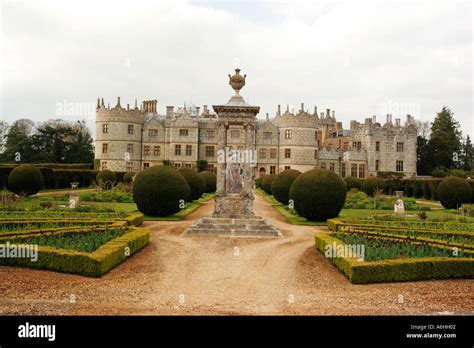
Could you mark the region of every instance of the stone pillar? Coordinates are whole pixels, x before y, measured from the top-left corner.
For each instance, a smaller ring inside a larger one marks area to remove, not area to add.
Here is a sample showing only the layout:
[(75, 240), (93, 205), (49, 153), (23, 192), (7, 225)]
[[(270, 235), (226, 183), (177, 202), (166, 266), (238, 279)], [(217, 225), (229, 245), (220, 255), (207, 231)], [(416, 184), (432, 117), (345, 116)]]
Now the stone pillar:
[(218, 159), (217, 168), (217, 175), (216, 192), (216, 196), (224, 196), (226, 192), (225, 191), (226, 187), (225, 183), (226, 179), (226, 160), (227, 152), (226, 154), (227, 140), (227, 125), (223, 122), (218, 122), (218, 132), (217, 136), (218, 140), (217, 153), (217, 161)]
[(247, 154), (248, 158), (246, 160), (243, 164), (244, 176), (244, 182), (242, 194), (243, 197), (247, 197), (253, 199), (252, 187), (253, 187), (252, 169), (252, 165), (250, 162), (253, 158), (253, 136), (252, 131), (253, 133), (253, 128), (251, 124), (248, 123), (244, 125), (245, 133), (245, 149), (247, 150)]

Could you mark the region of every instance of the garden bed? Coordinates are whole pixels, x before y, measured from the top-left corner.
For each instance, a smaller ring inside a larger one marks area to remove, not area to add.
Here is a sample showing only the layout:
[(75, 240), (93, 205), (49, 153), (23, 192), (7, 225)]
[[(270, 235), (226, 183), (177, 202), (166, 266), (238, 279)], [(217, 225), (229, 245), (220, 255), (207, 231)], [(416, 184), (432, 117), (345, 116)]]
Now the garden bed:
[(63, 234), (61, 239), (58, 235), (42, 236), (24, 236), (14, 239), (0, 239), (4, 243), (11, 241), (17, 243), (37, 245), (37, 260), (23, 257), (0, 257), (0, 265), (18, 266), (63, 272), (95, 277), (100, 277), (148, 244), (150, 235), (148, 230), (142, 228), (130, 227), (124, 230), (113, 230), (106, 232), (93, 232), (89, 230), (71, 233), (67, 237)]
[[(425, 256), (430, 250), (428, 247), (419, 252), (419, 257), (413, 257), (390, 259), (382, 259), (375, 261), (361, 261), (354, 257), (328, 257), (328, 260), (336, 266), (352, 283), (357, 284), (410, 281), (433, 279), (462, 278), (474, 278), (474, 258), (470, 257)], [(329, 248), (335, 249), (340, 248), (343, 250), (347, 244), (343, 241), (335, 237), (335, 233), (317, 233), (315, 236), (315, 245), (318, 250), (325, 254)], [(388, 258), (390, 256), (391, 251), (385, 251)]]

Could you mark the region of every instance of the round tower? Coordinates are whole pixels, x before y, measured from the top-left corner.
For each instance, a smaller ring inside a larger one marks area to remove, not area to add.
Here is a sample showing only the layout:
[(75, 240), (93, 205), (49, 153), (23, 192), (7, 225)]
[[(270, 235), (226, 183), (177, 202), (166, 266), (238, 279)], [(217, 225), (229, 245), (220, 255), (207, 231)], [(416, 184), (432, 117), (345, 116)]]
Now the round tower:
[(95, 159), (100, 161), (98, 169), (103, 170), (108, 169), (114, 171), (125, 171), (138, 172), (140, 169), (140, 163), (142, 148), (142, 131), (146, 112), (142, 107), (138, 109), (137, 100), (133, 109), (128, 105), (124, 109), (120, 104), (120, 97), (118, 97), (117, 104), (112, 108), (105, 106), (103, 99), (98, 100), (96, 115)]

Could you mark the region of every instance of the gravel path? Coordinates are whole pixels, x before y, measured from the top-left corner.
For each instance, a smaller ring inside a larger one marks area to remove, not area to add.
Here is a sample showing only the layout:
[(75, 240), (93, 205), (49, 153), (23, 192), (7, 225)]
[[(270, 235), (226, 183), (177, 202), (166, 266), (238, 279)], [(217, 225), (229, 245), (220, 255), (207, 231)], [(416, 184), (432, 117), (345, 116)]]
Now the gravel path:
[(0, 315), (25, 314), (111, 315), (120, 314), (275, 314), (366, 315), (389, 314), (399, 315), (410, 314), (474, 314), (474, 280), (448, 280), (366, 285), (353, 285), (314, 248), (313, 234), (318, 231), (326, 231), (325, 227), (297, 226), (288, 224), (285, 219), (260, 196), (256, 194), (255, 205), (256, 214), (264, 217), (282, 231), (284, 237), (273, 239), (260, 239), (190, 236), (181, 236), (182, 231), (200, 217), (212, 214), (213, 200), (207, 203), (181, 222), (147, 222), (143, 225), (151, 230), (151, 242), (145, 249), (101, 278), (97, 279), (73, 275), (21, 268), (0, 267)]

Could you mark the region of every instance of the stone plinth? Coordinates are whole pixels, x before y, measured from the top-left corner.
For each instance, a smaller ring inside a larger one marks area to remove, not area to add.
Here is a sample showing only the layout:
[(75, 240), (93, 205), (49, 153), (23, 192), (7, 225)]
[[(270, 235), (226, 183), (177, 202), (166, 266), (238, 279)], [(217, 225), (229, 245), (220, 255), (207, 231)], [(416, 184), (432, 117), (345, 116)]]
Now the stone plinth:
[[(214, 212), (211, 218), (202, 219), (197, 222), (184, 233), (189, 234), (206, 234), (252, 236), (281, 236), (280, 232), (270, 225), (263, 219), (255, 216), (253, 212), (253, 195), (252, 190), (254, 182), (256, 158), (256, 123), (255, 119), (261, 107), (248, 105), (240, 95), (239, 91), (245, 84), (245, 76), (240, 75), (240, 70), (236, 68), (236, 74), (229, 76), (229, 83), (236, 92), (226, 104), (212, 106), (218, 117), (217, 123), (218, 131), (218, 157), (216, 190)], [(227, 142), (229, 137), (239, 137), (242, 133), (245, 140), (244, 146), (239, 149), (229, 149)]]
[(260, 217), (239, 219), (229, 218), (216, 218), (203, 218), (194, 223), (191, 227), (187, 229), (185, 233), (189, 235), (209, 235), (232, 236), (243, 236), (266, 237), (276, 237), (281, 236), (281, 233), (274, 227), (267, 222), (267, 221)]

